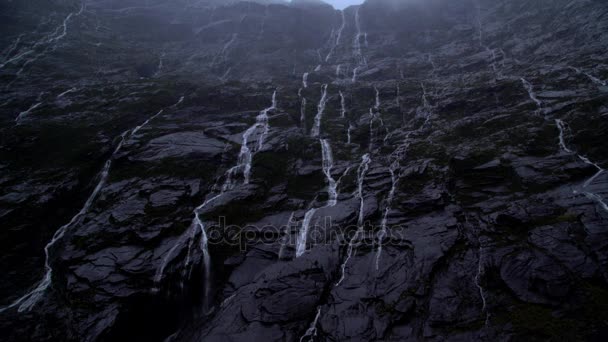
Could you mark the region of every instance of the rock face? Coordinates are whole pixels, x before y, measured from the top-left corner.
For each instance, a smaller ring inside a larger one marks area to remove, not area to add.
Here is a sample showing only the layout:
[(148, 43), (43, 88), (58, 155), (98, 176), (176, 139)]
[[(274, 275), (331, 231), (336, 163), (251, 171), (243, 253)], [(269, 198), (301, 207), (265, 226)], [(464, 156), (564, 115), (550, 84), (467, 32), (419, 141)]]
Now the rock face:
[(3, 2), (0, 74), (0, 206), (1, 230), (0, 332), (5, 341), (110, 341), (133, 340), (169, 341), (552, 340), (599, 340), (608, 335), (608, 151), (604, 139), (608, 134), (608, 5), (602, 1), (372, 0), (339, 12), (321, 2), (149, 0), (92, 1)]

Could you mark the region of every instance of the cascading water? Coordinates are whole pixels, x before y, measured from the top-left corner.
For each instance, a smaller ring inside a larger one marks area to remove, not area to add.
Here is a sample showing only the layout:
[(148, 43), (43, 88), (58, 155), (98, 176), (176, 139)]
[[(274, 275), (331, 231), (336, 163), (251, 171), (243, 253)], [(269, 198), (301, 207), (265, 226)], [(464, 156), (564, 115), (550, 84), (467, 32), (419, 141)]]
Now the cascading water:
[(353, 40), (353, 56), (356, 62), (356, 66), (353, 70), (352, 83), (356, 82), (358, 75), (360, 69), (368, 63), (362, 53), (361, 40), (362, 34), (361, 30), (360, 17), (360, 12), (361, 6), (358, 6), (355, 11), (355, 22), (356, 32), (355, 36)]
[(289, 241), (289, 234), (291, 230), (292, 226), (294, 222), (295, 212), (292, 212), (285, 227), (285, 228), (282, 233), (283, 237), (280, 246), (278, 254), (278, 259), (281, 260), (284, 258), (284, 254), (285, 248), (286, 248)]
[(340, 115), (341, 118), (344, 118), (346, 113), (346, 107), (345, 98), (341, 90), (339, 93), (341, 106)]
[(320, 101), (319, 101), (317, 113), (314, 119), (314, 123), (313, 127), (311, 131), (311, 136), (316, 137), (318, 137), (320, 133), (320, 127), (323, 114), (324, 113), (327, 101), (327, 90), (328, 86), (329, 85), (325, 84), (322, 87), (322, 93)]
[(539, 100), (537, 96), (531, 83), (526, 80), (526, 79), (522, 77), (520, 79), (524, 87), (527, 92), (529, 97), (536, 105), (538, 109), (537, 112), (541, 110), (542, 110), (542, 101)]
[(310, 326), (306, 331), (304, 335), (300, 338), (300, 342), (302, 342), (306, 341), (306, 339), (313, 341), (317, 334), (317, 330), (318, 320), (320, 319), (321, 313), (321, 308), (318, 308), (317, 313), (313, 321)]
[(328, 185), (328, 194), (329, 196), (327, 205), (331, 207), (335, 206), (337, 203), (337, 196), (338, 198), (337, 189), (337, 183), (333, 178), (331, 174), (333, 167), (334, 162), (331, 147), (327, 139), (321, 139), (322, 153), (322, 163), (323, 173), (325, 174)]
[(587, 72), (586, 72), (579, 68), (573, 67), (570, 66), (569, 68), (579, 74), (585, 75), (588, 78), (594, 83), (600, 86), (607, 86), (608, 84), (608, 82), (602, 80), (594, 76)]
[[(322, 169), (328, 185), (327, 191), (328, 195), (328, 201), (324, 208), (327, 207), (332, 207), (337, 204), (338, 196), (338, 192), (337, 190), (338, 184), (331, 174), (334, 162), (332, 150), (328, 140), (326, 139), (320, 139), (320, 142), (322, 150)], [(306, 251), (307, 240), (310, 229), (310, 223), (319, 208), (312, 208), (307, 211), (303, 220), (296, 246), (296, 257), (303, 255)]]
[(432, 107), (429, 102), (428, 99), (428, 94), (426, 88), (423, 83), (421, 83), (422, 93), (423, 91), (422, 98), (422, 109), (417, 109), (417, 116), (420, 117), (424, 118), (424, 122), (421, 127), (422, 128), (426, 127), (428, 123), (429, 123), (432, 116)]
[(307, 72), (303, 74), (302, 80), (303, 88), (307, 88), (308, 86), (308, 79), (309, 73)]
[(40, 102), (35, 104), (34, 104), (29, 108), (27, 110), (20, 113), (18, 115), (15, 120), (16, 125), (17, 125), (21, 124), (22, 120), (26, 118), (32, 112), (43, 104), (44, 103)]
[[(565, 123), (560, 119), (555, 120), (557, 126), (559, 130), (559, 146), (561, 150), (568, 154), (574, 154), (581, 160), (585, 163), (593, 166), (598, 170), (593, 176), (583, 183), (580, 192), (581, 193), (591, 200), (597, 203), (604, 211), (608, 212), (608, 205), (601, 196), (586, 189), (593, 183), (593, 181), (606, 171), (603, 168), (586, 157), (575, 152), (566, 146), (565, 138), (565, 134), (567, 127)], [(576, 194), (579, 194), (579, 190), (572, 191)]]
[(233, 33), (231, 37), (223, 46), (219, 53), (215, 56), (213, 62), (212, 60), (212, 65), (216, 65), (218, 62), (219, 64), (218, 59), (220, 59), (222, 64), (223, 62), (224, 64), (227, 60), (227, 55), (226, 55), (229, 48), (233, 45), (236, 40), (238, 36), (238, 33)]
[[(329, 61), (333, 55), (336, 49), (340, 44), (343, 30), (344, 30), (346, 24), (344, 10), (340, 10), (341, 14), (342, 22), (340, 27), (337, 31), (335, 35), (335, 39), (329, 52), (325, 59), (325, 63)], [(332, 30), (332, 37), (334, 37), (333, 32)]]
[(355, 127), (349, 121), (349, 126), (347, 130), (347, 144), (350, 145), (352, 141), (352, 134), (351, 134)]
[[(271, 106), (261, 111), (256, 118), (256, 123), (246, 130), (243, 135), (243, 140), (237, 162), (237, 165), (226, 171), (224, 183), (220, 188), (220, 192), (210, 197), (194, 210), (194, 217), (189, 229), (181, 236), (170, 250), (165, 255), (162, 260), (161, 265), (157, 270), (154, 279), (155, 286), (154, 290), (158, 290), (160, 283), (163, 279), (165, 270), (172, 258), (176, 250), (187, 241), (189, 241), (188, 254), (184, 266), (187, 267), (190, 263), (191, 250), (193, 246), (193, 242), (197, 232), (201, 234), (199, 247), (203, 255), (203, 261), (205, 282), (204, 297), (208, 302), (211, 286), (211, 259), (208, 247), (208, 239), (203, 220), (201, 218), (200, 213), (211, 203), (222, 196), (226, 192), (231, 190), (237, 185), (234, 181), (234, 176), (241, 172), (243, 176), (243, 184), (248, 184), (250, 179), (251, 164), (254, 154), (262, 148), (265, 137), (269, 132), (268, 113), (277, 108), (277, 101), (276, 99), (277, 91), (275, 90), (272, 96), (272, 102)], [(249, 147), (251, 136), (260, 130), (262, 131), (257, 137), (257, 144), (253, 143), (254, 147)]]
[(164, 66), (164, 58), (166, 53), (163, 51), (159, 56), (159, 64), (158, 62), (156, 73), (155, 71), (154, 77), (156, 77), (160, 76)]
[(498, 71), (496, 65), (496, 55), (494, 50), (489, 48), (488, 46), (484, 44), (483, 33), (483, 27), (481, 15), (481, 7), (478, 1), (476, 1), (477, 15), (478, 37), (480, 47), (491, 54), (492, 58), (490, 65), (495, 77), (499, 77)]
[[(265, 138), (269, 131), (268, 114), (269, 111), (276, 109), (276, 90), (273, 94), (271, 107), (267, 108), (260, 112), (256, 119), (256, 123), (245, 132), (243, 136), (243, 141), (239, 155), (238, 163), (236, 167), (238, 170), (242, 170), (244, 180), (244, 184), (248, 184), (250, 180), (251, 165), (254, 152), (255, 153), (262, 149)], [(249, 140), (254, 133), (259, 130), (260, 128), (262, 131), (258, 138), (257, 148), (249, 148)]]
[[(26, 61), (22, 66), (18, 74), (22, 73), (24, 67), (28, 64), (30, 64), (52, 50), (56, 49), (57, 43), (65, 37), (68, 33), (68, 25), (74, 16), (80, 16), (85, 10), (86, 1), (82, 1), (79, 10), (68, 14), (57, 28), (39, 40), (35, 42), (29, 47), (22, 51), (18, 51), (16, 56), (10, 58), (1, 63), (0, 64), (0, 69), (1, 69), (10, 64), (18, 62), (24, 58), (35, 53), (41, 49), (43, 50)], [(11, 54), (15, 49), (20, 41), (22, 36), (20, 36), (17, 43), (14, 44), (15, 48), (11, 50)]]
[(476, 275), (474, 278), (474, 282), (479, 291), (480, 297), (482, 300), (482, 312), (486, 312), (486, 317), (485, 324), (488, 325), (490, 319), (490, 315), (487, 311), (487, 302), (484, 289), (481, 283), (481, 279), (484, 273), (483, 247), (480, 240), (480, 245), (478, 253), (478, 267)]
[(341, 266), (341, 276), (340, 280), (336, 284), (336, 286), (340, 286), (343, 281), (344, 281), (346, 268), (349, 261), (352, 256), (355, 247), (355, 243), (359, 240), (359, 235), (363, 234), (364, 205), (363, 188), (363, 183), (366, 175), (369, 169), (369, 165), (371, 162), (371, 158), (369, 154), (365, 154), (362, 158), (362, 161), (358, 169), (357, 174), (357, 181), (358, 185), (357, 196), (360, 202), (360, 205), (357, 223), (358, 227), (357, 231), (355, 233), (349, 242), (347, 250), (347, 256), (345, 260)]
[(375, 265), (377, 270), (379, 269), (379, 265), (382, 252), (383, 248), (383, 240), (387, 234), (387, 228), (388, 214), (390, 213), (391, 207), (394, 197), (399, 179), (397, 172), (400, 166), (398, 161), (396, 158), (389, 168), (389, 171), (391, 175), (391, 188), (387, 197), (386, 202), (386, 206), (383, 215), (381, 223), (381, 228), (378, 234), (378, 249), (376, 257), (376, 261)]
[(56, 99), (60, 99), (69, 94), (77, 91), (78, 89), (75, 87), (72, 88), (67, 90), (59, 94), (56, 98)]
[(302, 92), (302, 88), (300, 88), (298, 92), (298, 96), (301, 100), (300, 113), (300, 125), (304, 132), (306, 131), (306, 111), (307, 101), (305, 97), (303, 97)]
[(316, 208), (312, 208), (307, 211), (303, 220), (301, 230), (300, 228), (299, 236), (296, 243), (296, 257), (300, 257), (306, 252), (306, 248), (308, 233), (310, 229), (310, 224), (315, 214), (318, 209)]
[[(131, 130), (127, 130), (120, 135), (120, 140), (113, 152), (105, 163), (99, 174), (99, 180), (94, 189), (79, 212), (66, 224), (60, 227), (54, 234), (51, 240), (44, 248), (45, 258), (45, 274), (39, 284), (32, 290), (9, 305), (1, 309), (0, 312), (16, 307), (18, 307), (18, 312), (29, 311), (42, 297), (46, 291), (52, 284), (53, 269), (50, 262), (50, 250), (65, 234), (68, 229), (81, 221), (87, 213), (97, 198), (100, 191), (104, 187), (111, 169), (114, 157), (120, 152), (125, 142), (132, 138), (140, 130), (165, 111), (161, 110), (146, 120), (145, 122)], [(178, 106), (184, 100), (183, 96), (172, 108)]]

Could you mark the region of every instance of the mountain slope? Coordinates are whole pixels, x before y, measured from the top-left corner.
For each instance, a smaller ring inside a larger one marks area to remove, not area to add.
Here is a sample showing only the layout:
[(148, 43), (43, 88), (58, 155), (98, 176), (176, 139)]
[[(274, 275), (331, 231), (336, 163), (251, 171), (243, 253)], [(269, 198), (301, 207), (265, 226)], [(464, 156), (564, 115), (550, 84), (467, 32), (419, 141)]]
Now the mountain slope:
[(608, 132), (606, 37), (608, 6), (594, 1), (407, 1), (371, 0), (340, 12), (330, 7), (242, 2), (221, 5), (208, 1), (132, 1), (57, 2), (51, 15), (7, 2), (12, 20), (3, 25), (1, 76), (3, 91), (0, 95), (0, 192), (3, 257), (1, 331), (7, 340), (232, 340), (495, 340), (598, 339), (608, 334), (608, 204), (608, 150), (602, 140)]

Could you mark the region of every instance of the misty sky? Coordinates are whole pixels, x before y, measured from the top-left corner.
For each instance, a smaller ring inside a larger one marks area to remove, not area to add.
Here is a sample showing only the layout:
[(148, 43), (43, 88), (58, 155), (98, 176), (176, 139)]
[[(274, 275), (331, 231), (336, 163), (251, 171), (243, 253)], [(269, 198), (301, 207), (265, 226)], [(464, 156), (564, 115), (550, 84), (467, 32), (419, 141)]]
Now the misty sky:
[(359, 4), (363, 2), (365, 0), (325, 0), (325, 2), (329, 3), (338, 9), (342, 9), (351, 5)]

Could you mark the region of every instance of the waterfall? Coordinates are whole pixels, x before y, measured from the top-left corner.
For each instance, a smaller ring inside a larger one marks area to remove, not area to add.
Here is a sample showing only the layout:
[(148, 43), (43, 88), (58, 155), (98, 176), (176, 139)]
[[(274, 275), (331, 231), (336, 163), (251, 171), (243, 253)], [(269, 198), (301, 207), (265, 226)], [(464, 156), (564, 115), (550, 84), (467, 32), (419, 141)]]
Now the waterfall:
[(310, 223), (315, 214), (317, 210), (316, 208), (312, 208), (306, 212), (299, 234), (296, 244), (296, 257), (300, 257), (302, 255), (306, 252), (306, 247), (308, 234), (310, 227)]
[(496, 65), (496, 55), (494, 50), (489, 48), (488, 46), (484, 44), (483, 33), (483, 26), (481, 16), (481, 7), (478, 1), (476, 1), (477, 13), (478, 38), (480, 47), (484, 49), (486, 52), (490, 52), (491, 56), (492, 56), (491, 67), (496, 77), (499, 77)]
[(56, 97), (56, 99), (60, 99), (67, 95), (68, 94), (72, 93), (78, 90), (76, 89), (78, 88), (74, 87), (72, 88), (67, 90), (63, 92)]
[(156, 77), (160, 76), (161, 73), (163, 68), (164, 67), (163, 62), (165, 56), (165, 52), (162, 52), (159, 56), (159, 62), (157, 67), (157, 71), (155, 72), (154, 77)]
[[(47, 289), (51, 286), (52, 282), (53, 269), (50, 262), (50, 249), (54, 246), (56, 242), (62, 239), (68, 229), (81, 221), (88, 212), (98, 196), (101, 190), (105, 185), (111, 169), (114, 158), (121, 150), (125, 142), (132, 138), (137, 132), (147, 125), (152, 120), (162, 113), (163, 109), (146, 120), (145, 122), (131, 130), (127, 130), (120, 135), (120, 141), (104, 164), (102, 169), (99, 174), (99, 179), (93, 191), (89, 196), (80, 211), (66, 224), (60, 227), (54, 234), (51, 240), (44, 248), (45, 258), (45, 274), (42, 279), (35, 288), (9, 305), (0, 309), (0, 312), (18, 306), (18, 312), (30, 311), (33, 306), (41, 299)], [(179, 105), (183, 101), (183, 96), (176, 104), (171, 107)]]
[[(243, 178), (243, 184), (248, 184), (250, 180), (251, 164), (254, 154), (258, 152), (263, 146), (264, 140), (269, 131), (268, 112), (277, 108), (277, 102), (276, 98), (277, 92), (275, 89), (272, 96), (272, 102), (271, 106), (262, 110), (256, 118), (256, 122), (244, 132), (242, 146), (235, 166), (226, 171), (224, 182), (219, 193), (206, 200), (194, 210), (194, 217), (189, 229), (179, 238), (175, 244), (166, 254), (163, 258), (161, 265), (157, 270), (154, 280), (156, 290), (164, 276), (164, 272), (177, 248), (189, 240), (188, 254), (184, 266), (187, 267), (190, 262), (191, 249), (197, 230), (201, 235), (199, 247), (203, 254), (204, 271), (205, 279), (205, 299), (209, 301), (209, 297), (211, 286), (211, 259), (208, 247), (208, 239), (203, 220), (201, 219), (200, 214), (209, 204), (222, 196), (225, 192), (233, 189), (236, 185), (234, 181), (234, 177), (237, 173), (242, 172)], [(258, 141), (251, 149), (249, 146), (251, 136), (261, 130), (258, 136)]]
[(417, 110), (417, 116), (422, 117), (423, 117), (425, 121), (421, 127), (422, 128), (426, 127), (426, 126), (430, 121), (432, 114), (432, 107), (429, 102), (428, 99), (428, 94), (426, 90), (426, 88), (423, 83), (421, 83), (422, 93), (423, 91), (422, 98), (422, 110)]
[[(85, 8), (86, 2), (82, 0), (80, 8), (78, 11), (69, 13), (58, 27), (42, 38), (34, 43), (24, 51), (18, 51), (17, 55), (8, 59), (0, 64), (0, 69), (1, 69), (8, 65), (19, 61), (25, 57), (34, 54), (34, 56), (30, 58), (22, 65), (20, 70), (17, 73), (18, 76), (28, 64), (30, 64), (46, 54), (48, 52), (56, 49), (58, 42), (68, 34), (68, 25), (74, 16), (79, 16), (84, 12)], [(40, 49), (42, 49), (42, 51), (36, 54)], [(13, 45), (16, 47), (18, 43)], [(16, 49), (12, 49), (11, 52), (12, 52)], [(19, 37), (18, 41), (20, 41)]]
[(522, 77), (520, 79), (524, 87), (527, 92), (530, 99), (535, 103), (539, 110), (543, 109), (542, 108), (542, 102), (538, 99), (531, 83), (529, 83), (526, 79)]
[(238, 36), (238, 33), (233, 33), (230, 39), (225, 43), (220, 51), (214, 58), (212, 62), (212, 65), (217, 65), (215, 64), (220, 63), (216, 60), (221, 59), (221, 63), (225, 63), (227, 60), (227, 55), (226, 55), (229, 48), (233, 45), (236, 40)]
[(481, 278), (484, 272), (483, 259), (483, 247), (480, 241), (480, 245), (478, 255), (478, 264), (477, 273), (474, 278), (474, 282), (479, 292), (480, 296), (482, 300), (482, 312), (486, 312), (486, 319), (485, 324), (487, 325), (489, 322), (490, 316), (487, 310), (487, 302), (484, 289), (481, 283)]
[(344, 118), (346, 113), (346, 109), (345, 98), (342, 92), (342, 91), (339, 92), (340, 98), (341, 107), (340, 116), (342, 118)]
[(318, 137), (320, 133), (320, 127), (323, 114), (324, 113), (327, 101), (327, 89), (328, 85), (324, 84), (322, 87), (322, 95), (318, 105), (318, 108), (317, 113), (314, 119), (314, 123), (313, 127), (311, 131), (311, 135), (314, 137)]
[(328, 193), (329, 197), (327, 206), (334, 207), (337, 203), (337, 196), (338, 198), (337, 189), (337, 183), (333, 178), (331, 174), (334, 162), (331, 147), (327, 139), (321, 139), (322, 153), (322, 163), (323, 173), (325, 174), (328, 185)]
[(308, 87), (308, 79), (309, 73), (307, 72), (303, 74), (302, 81), (303, 87), (306, 88)]
[(375, 118), (376, 120), (376, 115), (372, 107), (369, 111), (370, 117), (369, 126), (370, 128), (369, 139), (369, 150), (370, 152), (373, 150), (374, 140), (375, 135), (374, 132), (373, 125)]
[(317, 311), (317, 313), (313, 321), (310, 326), (306, 331), (304, 335), (300, 338), (300, 342), (303, 342), (307, 338), (313, 341), (317, 334), (317, 330), (318, 320), (320, 319), (321, 313), (321, 308), (319, 307)]
[(292, 212), (289, 218), (284, 230), (283, 231), (283, 239), (282, 239), (278, 254), (278, 259), (281, 260), (284, 258), (284, 251), (289, 241), (289, 234), (291, 230), (291, 228), (294, 222), (295, 212)]
[(300, 88), (298, 92), (298, 96), (301, 100), (300, 113), (300, 125), (304, 132), (306, 131), (306, 113), (307, 99), (302, 96), (302, 92), (303, 88)]
[(39, 107), (44, 103), (40, 102), (35, 104), (34, 104), (29, 108), (25, 111), (19, 113), (15, 120), (17, 126), (18, 125), (22, 122), (23, 118), (24, 119), (33, 111)]
[(567, 153), (572, 153), (572, 151), (566, 146), (564, 137), (565, 129), (566, 129), (565, 125), (563, 121), (559, 119), (556, 119), (555, 121), (559, 131), (559, 147)]
[(362, 60), (361, 37), (362, 35), (360, 21), (360, 12), (361, 6), (358, 6), (355, 12), (355, 21), (356, 33), (353, 42), (353, 50), (354, 56), (358, 63), (362, 65)]
[(378, 249), (376, 259), (376, 270), (378, 270), (383, 247), (382, 242), (387, 233), (387, 223), (388, 217), (394, 197), (399, 179), (396, 173), (400, 167), (399, 163), (396, 158), (389, 168), (389, 170), (391, 177), (391, 183), (392, 185), (386, 200), (386, 206), (383, 215), (381, 223), (381, 228), (378, 234)]
[(347, 265), (353, 253), (355, 245), (359, 238), (359, 235), (363, 234), (364, 205), (363, 188), (363, 183), (366, 175), (369, 169), (369, 165), (371, 161), (369, 154), (365, 154), (362, 158), (362, 161), (358, 169), (357, 174), (357, 181), (358, 185), (357, 196), (360, 202), (360, 205), (357, 223), (358, 227), (357, 231), (355, 233), (349, 242), (347, 250), (347, 256), (345, 260), (341, 266), (341, 276), (340, 280), (335, 284), (339, 287), (345, 278), (345, 273)]
[(400, 100), (401, 95), (400, 86), (398, 83), (397, 85), (396, 94), (397, 92), (396, 99), (397, 108), (398, 106), (400, 110), (401, 108), (400, 109), (401, 105)]
[[(250, 180), (251, 166), (253, 155), (257, 152), (262, 149), (265, 138), (269, 131), (268, 114), (269, 111), (276, 109), (276, 90), (272, 97), (272, 105), (266, 109), (262, 110), (256, 118), (256, 123), (248, 129), (247, 129), (243, 135), (243, 139), (237, 165), (235, 170), (242, 170), (244, 180), (244, 184), (249, 184)], [(261, 129), (263, 133), (259, 134), (257, 148), (255, 146), (250, 148), (249, 141), (252, 135)]]
[(582, 69), (570, 66), (569, 68), (579, 74), (585, 75), (588, 78), (594, 83), (600, 86), (607, 86), (608, 84), (608, 82), (602, 80), (582, 70)]
[(355, 12), (355, 22), (356, 32), (355, 36), (353, 40), (353, 56), (355, 60), (357, 65), (353, 70), (352, 83), (356, 82), (358, 75), (358, 73), (361, 67), (367, 64), (367, 63), (362, 53), (361, 40), (362, 34), (361, 30), (360, 17), (360, 12), (361, 6), (358, 6)]
[[(332, 46), (328, 54), (325, 59), (325, 62), (328, 62), (334, 54), (335, 50), (340, 44), (343, 30), (344, 30), (346, 22), (345, 21), (345, 15), (343, 10), (341, 10), (341, 17), (342, 21), (341, 25), (336, 34), (336, 38), (332, 45)], [(333, 38), (333, 33), (332, 36)]]
[(352, 141), (351, 133), (352, 131), (355, 127), (349, 121), (349, 126), (347, 132), (347, 144), (350, 145)]
[(353, 75), (351, 81), (352, 83), (356, 82), (358, 76), (358, 72), (360, 68), (359, 66), (358, 66), (353, 69)]
[[(591, 192), (586, 189), (596, 178), (605, 172), (603, 168), (597, 164), (593, 162), (588, 158), (582, 155), (577, 153), (566, 146), (564, 135), (567, 128), (566, 124), (560, 119), (555, 120), (557, 126), (559, 130), (559, 145), (560, 149), (569, 154), (574, 154), (581, 160), (585, 163), (593, 166), (598, 170), (593, 176), (583, 183), (582, 187), (583, 188), (579, 191), (589, 199), (597, 203), (604, 211), (608, 212), (608, 205), (604, 201), (601, 196), (595, 193)], [(572, 191), (576, 194), (578, 194), (579, 190)]]
[[(334, 161), (331, 147), (327, 139), (320, 139), (320, 142), (322, 150), (322, 170), (325, 176), (328, 186), (327, 190), (328, 196), (327, 204), (323, 208), (336, 206), (338, 198), (338, 193), (337, 188), (340, 181), (336, 182), (331, 173), (333, 168)], [(303, 255), (306, 251), (307, 240), (310, 229), (310, 224), (312, 219), (318, 210), (318, 208), (312, 208), (307, 211), (303, 220), (296, 246), (296, 257)]]

